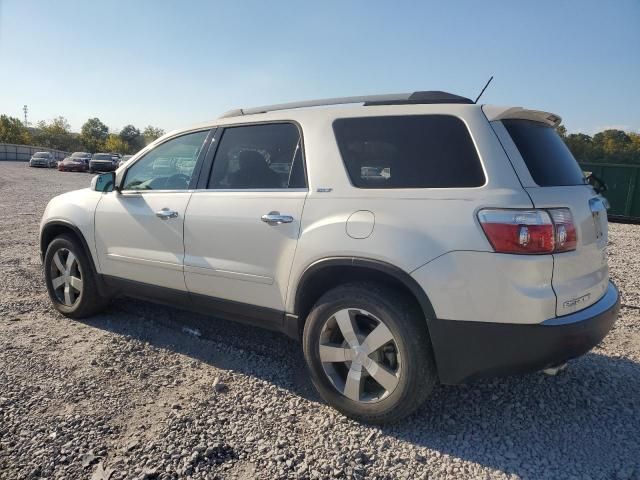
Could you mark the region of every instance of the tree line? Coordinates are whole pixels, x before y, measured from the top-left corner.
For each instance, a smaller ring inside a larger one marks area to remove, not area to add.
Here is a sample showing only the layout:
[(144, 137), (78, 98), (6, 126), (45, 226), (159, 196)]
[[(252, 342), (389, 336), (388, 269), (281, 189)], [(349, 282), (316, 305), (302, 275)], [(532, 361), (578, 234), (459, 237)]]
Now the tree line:
[(584, 162), (618, 164), (640, 164), (640, 133), (631, 132), (627, 132), (617, 129), (607, 129), (597, 133), (592, 136), (582, 133), (575, 133), (567, 134), (566, 129), (562, 124), (556, 129), (569, 148), (576, 159), (580, 162)]
[(48, 122), (40, 121), (33, 128), (25, 126), (18, 118), (0, 114), (0, 143), (8, 143), (43, 147), (71, 152), (75, 151), (102, 152), (115, 152), (123, 154), (133, 154), (165, 133), (163, 129), (149, 125), (142, 131), (132, 125), (126, 125), (118, 133), (110, 132), (108, 127), (98, 118), (90, 118), (82, 125), (80, 133), (73, 132), (66, 118), (59, 116)]

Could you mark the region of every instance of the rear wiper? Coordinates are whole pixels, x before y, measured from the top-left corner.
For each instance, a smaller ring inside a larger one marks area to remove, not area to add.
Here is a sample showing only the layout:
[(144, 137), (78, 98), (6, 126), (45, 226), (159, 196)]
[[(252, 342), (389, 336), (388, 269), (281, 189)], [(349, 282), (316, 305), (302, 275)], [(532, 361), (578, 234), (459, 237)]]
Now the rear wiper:
[(598, 177), (593, 173), (590, 173), (586, 178), (587, 182), (593, 187), (597, 194), (601, 194), (608, 190), (605, 181)]

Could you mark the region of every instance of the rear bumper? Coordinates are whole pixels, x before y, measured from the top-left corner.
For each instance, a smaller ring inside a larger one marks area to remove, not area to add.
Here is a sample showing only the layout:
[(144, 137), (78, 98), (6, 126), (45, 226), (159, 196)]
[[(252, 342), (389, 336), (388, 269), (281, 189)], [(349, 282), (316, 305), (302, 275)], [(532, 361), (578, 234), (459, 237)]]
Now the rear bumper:
[(488, 377), (534, 372), (566, 361), (588, 352), (606, 336), (616, 319), (620, 306), (619, 292), (611, 281), (605, 294), (598, 302), (583, 310), (566, 316), (553, 318), (538, 324), (512, 324), (466, 321), (436, 320), (430, 321), (430, 332), (441, 382), (445, 384), (457, 384)]

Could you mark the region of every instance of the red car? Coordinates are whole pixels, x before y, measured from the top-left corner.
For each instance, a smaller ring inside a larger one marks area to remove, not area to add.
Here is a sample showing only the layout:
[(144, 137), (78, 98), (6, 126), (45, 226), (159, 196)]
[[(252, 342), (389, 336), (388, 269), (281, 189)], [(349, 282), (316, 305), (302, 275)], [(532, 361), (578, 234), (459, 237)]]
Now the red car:
[(58, 165), (58, 171), (75, 171), (84, 172), (89, 170), (89, 162), (92, 156), (91, 153), (85, 152), (74, 152), (71, 156), (67, 157), (62, 161)]

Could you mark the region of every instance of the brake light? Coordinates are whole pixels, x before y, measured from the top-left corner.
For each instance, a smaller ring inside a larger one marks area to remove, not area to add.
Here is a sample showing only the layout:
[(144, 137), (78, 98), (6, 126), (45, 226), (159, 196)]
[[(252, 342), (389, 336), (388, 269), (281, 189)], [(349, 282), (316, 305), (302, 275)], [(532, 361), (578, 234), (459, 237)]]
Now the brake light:
[(576, 246), (576, 231), (569, 209), (563, 208), (550, 210), (532, 209), (525, 210), (509, 209), (484, 209), (478, 212), (478, 218), (485, 234), (496, 252), (500, 253), (521, 254), (546, 254), (573, 250)]

